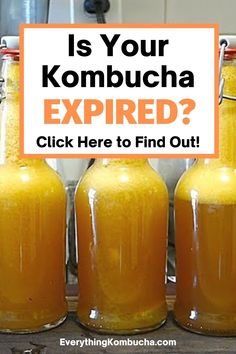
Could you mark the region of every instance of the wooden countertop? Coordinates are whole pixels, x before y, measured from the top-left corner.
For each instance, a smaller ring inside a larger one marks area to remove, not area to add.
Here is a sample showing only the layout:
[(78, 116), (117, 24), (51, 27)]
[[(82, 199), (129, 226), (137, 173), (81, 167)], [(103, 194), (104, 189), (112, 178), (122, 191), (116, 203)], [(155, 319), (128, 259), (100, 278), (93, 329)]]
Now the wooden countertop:
[[(93, 332), (88, 331), (80, 327), (76, 322), (75, 310), (77, 298), (74, 294), (75, 289), (72, 286), (68, 291), (69, 314), (67, 320), (59, 327), (50, 331), (36, 334), (22, 335), (0, 334), (0, 354), (7, 354), (12, 353), (11, 348), (25, 349), (36, 348), (30, 342), (46, 346), (42, 354), (69, 354), (82, 353), (105, 354), (127, 354), (131, 353), (142, 354), (166, 353), (183, 354), (196, 354), (201, 353), (205, 354), (214, 353), (224, 354), (225, 353), (236, 354), (236, 338), (214, 337), (193, 334), (177, 327), (172, 318), (172, 311), (174, 300), (173, 287), (169, 285), (168, 290), (167, 300), (169, 308), (169, 315), (166, 324), (157, 330), (149, 333), (131, 336), (113, 336), (99, 335)], [(164, 346), (160, 347), (156, 346), (111, 346), (107, 347), (97, 346), (87, 346), (83, 348), (76, 346), (60, 346), (60, 338), (70, 339), (98, 339), (103, 340), (108, 338), (119, 339), (118, 340), (130, 338), (136, 340), (145, 338), (149, 340), (176, 340), (176, 346)], [(27, 351), (27, 354), (33, 353), (38, 354), (33, 351)]]

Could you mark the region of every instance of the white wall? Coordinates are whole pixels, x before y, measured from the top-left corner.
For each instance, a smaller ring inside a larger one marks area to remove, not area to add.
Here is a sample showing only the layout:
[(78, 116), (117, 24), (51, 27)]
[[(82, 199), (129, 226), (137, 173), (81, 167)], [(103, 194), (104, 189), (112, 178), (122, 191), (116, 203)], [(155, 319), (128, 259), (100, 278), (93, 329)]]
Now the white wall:
[[(219, 23), (221, 33), (236, 33), (236, 22), (235, 18), (236, 10), (236, 0), (110, 0), (111, 4), (111, 8), (107, 16), (107, 22), (114, 23), (201, 23)], [(50, 22), (57, 23), (66, 23), (70, 22), (70, 12), (69, 10), (70, 0), (51, 0)], [(81, 23), (87, 23), (96, 21), (93, 17), (84, 14), (83, 7), (83, 0), (74, 0), (77, 9), (76, 14), (76, 22)]]

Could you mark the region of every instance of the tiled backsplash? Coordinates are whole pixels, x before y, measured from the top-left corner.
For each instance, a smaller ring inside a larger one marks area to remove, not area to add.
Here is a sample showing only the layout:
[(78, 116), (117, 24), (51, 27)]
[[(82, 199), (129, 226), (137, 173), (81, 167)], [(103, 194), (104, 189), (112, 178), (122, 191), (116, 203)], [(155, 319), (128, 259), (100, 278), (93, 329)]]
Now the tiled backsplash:
[[(201, 23), (219, 23), (221, 33), (236, 33), (236, 23), (235, 19), (236, 9), (236, 0), (111, 0), (111, 8), (107, 16), (107, 22), (114, 23)], [(66, 23), (70, 22), (70, 15), (69, 4), (73, 2), (69, 0), (51, 0), (50, 22), (59, 23)], [(83, 4), (84, 0), (75, 0), (75, 22), (84, 23), (94, 22), (94, 18), (86, 15), (83, 10)]]

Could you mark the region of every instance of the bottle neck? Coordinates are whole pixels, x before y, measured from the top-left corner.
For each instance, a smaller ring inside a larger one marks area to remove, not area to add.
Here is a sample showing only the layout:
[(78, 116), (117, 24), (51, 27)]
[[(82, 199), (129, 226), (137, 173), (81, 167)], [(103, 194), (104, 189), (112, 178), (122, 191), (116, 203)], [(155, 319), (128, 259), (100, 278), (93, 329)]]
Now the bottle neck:
[[(219, 159), (209, 159), (199, 160), (199, 164), (221, 166), (236, 167), (236, 101), (228, 100), (224, 98), (219, 108)], [(230, 60), (224, 63), (223, 72), (223, 76), (225, 80), (224, 90), (224, 94), (236, 97), (236, 59)]]
[(20, 131), (19, 108), (19, 62), (10, 57), (7, 57), (3, 59), (1, 71), (1, 75), (4, 79), (4, 83), (2, 89), (3, 94), (5, 97), (2, 101), (0, 105), (0, 164), (11, 164), (23, 166), (36, 165), (42, 164), (43, 160), (35, 159), (20, 159), (20, 136), (19, 131)]

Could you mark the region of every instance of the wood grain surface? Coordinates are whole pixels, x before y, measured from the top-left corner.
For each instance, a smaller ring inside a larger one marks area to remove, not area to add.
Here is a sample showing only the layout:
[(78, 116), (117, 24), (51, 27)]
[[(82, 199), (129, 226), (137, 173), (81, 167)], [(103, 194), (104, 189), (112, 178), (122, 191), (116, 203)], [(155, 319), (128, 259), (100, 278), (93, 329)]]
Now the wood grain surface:
[[(45, 345), (45, 349), (40, 353), (45, 354), (74, 354), (78, 353), (105, 354), (127, 354), (131, 353), (140, 354), (168, 353), (181, 354), (196, 354), (200, 353), (204, 354), (215, 353), (223, 354), (225, 353), (236, 354), (236, 338), (220, 338), (193, 334), (177, 327), (173, 320), (172, 311), (174, 300), (174, 295), (168, 295), (167, 300), (169, 308), (169, 315), (166, 324), (157, 330), (149, 333), (131, 336), (115, 336), (99, 335), (93, 332), (86, 330), (78, 325), (75, 313), (77, 298), (71, 290), (72, 295), (68, 296), (69, 309), (70, 311), (67, 320), (59, 327), (50, 331), (36, 334), (20, 335), (4, 334), (0, 334), (0, 354), (8, 354), (12, 353), (11, 347), (23, 350), (37, 348), (29, 342), (41, 345)], [(109, 338), (114, 340), (131, 338), (136, 340), (145, 338), (151, 340), (176, 340), (176, 346), (164, 346), (160, 347), (156, 346), (111, 346), (105, 347), (92, 345), (81, 348), (77, 346), (60, 346), (60, 338), (71, 339), (77, 340), (86, 338), (103, 340)], [(28, 354), (37, 354), (37, 351), (30, 351), (24, 352)], [(21, 352), (14, 351), (17, 354)]]

